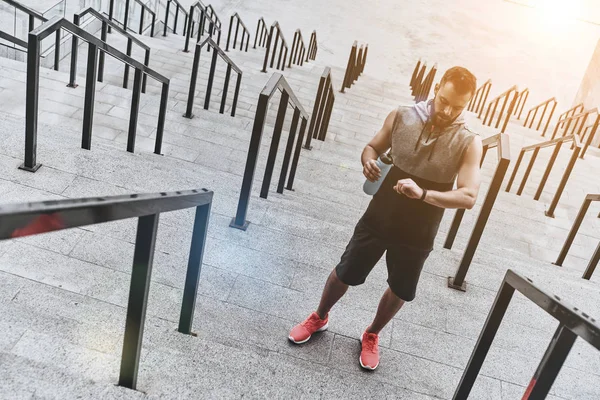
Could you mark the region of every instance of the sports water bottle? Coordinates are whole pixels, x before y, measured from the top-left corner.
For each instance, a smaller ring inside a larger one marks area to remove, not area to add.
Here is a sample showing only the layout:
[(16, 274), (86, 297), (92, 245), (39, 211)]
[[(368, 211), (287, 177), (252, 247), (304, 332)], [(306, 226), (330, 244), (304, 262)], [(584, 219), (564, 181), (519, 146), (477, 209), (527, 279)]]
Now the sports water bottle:
[(393, 164), (392, 159), (389, 153), (384, 153), (377, 160), (376, 164), (381, 171), (379, 179), (374, 182), (372, 182), (367, 179), (363, 186), (363, 190), (366, 194), (371, 195), (375, 195)]

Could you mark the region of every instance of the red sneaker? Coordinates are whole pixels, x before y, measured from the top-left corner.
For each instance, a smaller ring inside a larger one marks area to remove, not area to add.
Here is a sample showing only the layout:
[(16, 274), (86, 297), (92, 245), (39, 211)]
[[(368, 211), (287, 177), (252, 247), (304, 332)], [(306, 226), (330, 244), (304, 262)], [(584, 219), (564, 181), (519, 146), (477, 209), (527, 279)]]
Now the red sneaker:
[(379, 363), (379, 356), (378, 343), (379, 339), (377, 334), (373, 333), (369, 333), (365, 331), (362, 335), (360, 339), (361, 343), (361, 353), (359, 359), (360, 364), (362, 368), (369, 370), (375, 370)]
[(313, 333), (318, 332), (325, 331), (328, 327), (328, 314), (323, 321), (316, 312), (313, 312), (308, 318), (301, 323), (295, 326), (291, 331), (289, 335), (289, 340), (296, 344), (301, 344), (307, 342), (311, 337)]

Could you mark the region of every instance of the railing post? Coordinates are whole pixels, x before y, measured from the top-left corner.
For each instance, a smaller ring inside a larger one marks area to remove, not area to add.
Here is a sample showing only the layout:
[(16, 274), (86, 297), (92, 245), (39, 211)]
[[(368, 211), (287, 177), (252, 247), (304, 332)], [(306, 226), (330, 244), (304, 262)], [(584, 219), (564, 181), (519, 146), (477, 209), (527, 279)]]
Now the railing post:
[(231, 112), (231, 116), (235, 118), (235, 114), (237, 106), (239, 95), (241, 83), (242, 75), (241, 73), (238, 73), (234, 95), (233, 103)]
[(193, 62), (190, 83), (190, 87), (188, 95), (188, 99), (187, 103), (186, 112), (183, 116), (190, 119), (193, 118), (193, 109), (197, 79), (199, 66), (201, 51), (200, 45), (196, 45)]
[(595, 269), (600, 261), (600, 243), (599, 243), (582, 277), (583, 279), (590, 280), (595, 270)]
[[(76, 35), (72, 35), (71, 63), (70, 66), (70, 76), (69, 83), (67, 87), (75, 88), (78, 86), (76, 83), (77, 64), (78, 50), (78, 38)], [(80, 19), (78, 15), (74, 15), (73, 23), (79, 27)]]
[(54, 56), (54, 69), (55, 71), (59, 71), (60, 58), (60, 52), (61, 38), (60, 36), (61, 32), (61, 28), (56, 31), (55, 41)]
[[(238, 18), (237, 22), (234, 39), (233, 44), (233, 49), (237, 48), (236, 47), (236, 43), (237, 41), (240, 24), (240, 20)], [(243, 36), (242, 38), (242, 45), (240, 46), (240, 50), (243, 45)], [(230, 27), (231, 29), (231, 24)]]
[(156, 15), (154, 12), (152, 15), (152, 22), (150, 36), (153, 37), (154, 37), (155, 26), (156, 22)]
[(335, 97), (333, 89), (330, 84), (328, 99), (327, 97), (327, 102), (325, 110), (325, 116), (323, 121), (321, 125), (320, 134), (319, 132), (318, 140), (325, 141), (326, 136), (328, 129), (334, 103)]
[[(166, 12), (165, 16), (163, 33), (163, 37), (166, 37), (167, 35), (167, 31), (169, 16), (171, 0), (168, 0), (166, 6)], [(177, 9), (178, 11), (178, 6)]]
[[(499, 161), (495, 171), (494, 176), (478, 217), (457, 271), (454, 277), (448, 277), (448, 286), (454, 289), (465, 291), (466, 287), (465, 278), (482, 235), (496, 199), (499, 192), (510, 161), (505, 155)], [(508, 136), (501, 133), (502, 137), (498, 146), (505, 146), (508, 150)]]
[[(260, 18), (257, 24), (257, 28), (254, 43), (253, 48), (255, 49), (257, 48), (257, 44), (259, 36), (260, 22)], [(260, 34), (261, 42), (262, 40), (262, 36), (263, 32), (262, 29)]]
[(139, 362), (142, 346), (146, 313), (157, 231), (158, 226), (159, 214), (140, 217), (138, 221), (136, 240), (128, 304), (124, 339), (119, 380), (119, 385), (132, 389), (136, 389), (139, 366)]
[(145, 7), (142, 7), (141, 12), (140, 18), (139, 31), (138, 33), (141, 35), (143, 31), (143, 25), (145, 14)]
[(340, 92), (345, 94), (345, 88), (350, 88), (351, 86), (351, 80), (352, 66), (356, 57), (356, 49), (357, 45), (355, 41), (353, 45), (354, 46), (352, 46), (345, 74)]
[(236, 215), (230, 223), (230, 227), (240, 229), (245, 231), (250, 223), (246, 219), (252, 186), (257, 163), (261, 140), (268, 108), (269, 95), (260, 94), (255, 115), (252, 133), (244, 173), (240, 196), (237, 209)]
[[(279, 29), (277, 29), (276, 32), (275, 41), (273, 47), (273, 51), (271, 57), (271, 61), (269, 67), (272, 68), (273, 68), (279, 39), (280, 33)], [(280, 61), (281, 59), (281, 50), (280, 52)]]
[(415, 80), (419, 71), (419, 70), (421, 63), (421, 59), (419, 59), (413, 71), (410, 82), (409, 86), (412, 88), (415, 82)]
[[(105, 60), (105, 56), (104, 52), (101, 51), (99, 55), (98, 77), (98, 82), (103, 82), (104, 68)], [(108, 41), (107, 40), (108, 28), (108, 24), (104, 21), (102, 21), (101, 36), (101, 40), (104, 42)], [(75, 37), (75, 35), (72, 36)]]
[(130, 119), (129, 126), (127, 147), (127, 151), (133, 153), (134, 151), (136, 138), (137, 124), (139, 112), (139, 106), (141, 94), (142, 76), (142, 71), (136, 68), (134, 75), (134, 82), (131, 102)]
[(283, 194), (285, 181), (289, 166), (297, 130), (300, 113), (300, 108), (295, 108), (292, 120), (285, 152), (279, 180), (277, 188), (277, 193)]
[(517, 98), (517, 94), (518, 94), (515, 90), (515, 94), (513, 98), (513, 99), (510, 104), (508, 110), (504, 123), (501, 130), (501, 134), (505, 132), (512, 113), (514, 108), (515, 108), (515, 103)]
[(185, 283), (179, 322), (178, 331), (184, 334), (192, 334), (193, 321), (200, 276), (208, 229), (211, 203), (197, 207), (196, 210), (192, 238)]
[(544, 174), (533, 199), (538, 201), (541, 196), (544, 187), (558, 155), (563, 142), (561, 141), (556, 144), (556, 145), (552, 155), (545, 170)]
[(546, 398), (568, 355), (577, 338), (576, 334), (562, 324), (560, 324), (557, 329), (540, 363), (537, 368), (524, 396), (524, 398), (533, 400)]
[(38, 106), (39, 98), (39, 69), (40, 43), (35, 35), (28, 34), (27, 63), (26, 98), (26, 117), (25, 121), (26, 129), (24, 163), (18, 168), (26, 171), (35, 172), (42, 166), (36, 163), (37, 137)]
[[(234, 16), (232, 15), (230, 19), (230, 21), (227, 38), (226, 47), (225, 51), (229, 51), (230, 40), (232, 29), (233, 22), (234, 20)], [(235, 41), (234, 43), (234, 49), (235, 47)]]
[(287, 185), (285, 189), (293, 191), (293, 185), (294, 181), (300, 154), (301, 150), (301, 146), (306, 129), (308, 121), (304, 116), (301, 123), (300, 133), (297, 140), (294, 156), (291, 167)]
[(457, 388), (452, 398), (454, 400), (464, 400), (468, 399), (472, 388), (479, 373), (509, 305), (515, 290), (504, 279), (496, 296), (495, 300), (480, 334)]
[[(147, 81), (147, 74), (144, 73), (143, 76), (141, 93), (146, 93)], [(144, 65), (147, 67), (149, 66), (150, 58), (150, 49), (149, 49), (145, 51)]]
[(312, 150), (311, 143), (313, 137), (316, 130), (316, 121), (318, 118), (320, 105), (321, 105), (324, 95), (326, 77), (321, 77), (320, 79), (315, 101), (312, 112), (311, 117), (307, 138), (304, 148), (308, 150)]
[(35, 27), (35, 19), (33, 15), (29, 15), (28, 28), (28, 32), (31, 32)]
[(165, 82), (162, 86), (158, 120), (156, 138), (155, 145), (155, 149), (154, 153), (161, 156), (162, 143), (167, 109), (168, 97), (170, 82)]
[(563, 191), (567, 183), (571, 173), (577, 160), (581, 148), (578, 144), (573, 151), (567, 167), (564, 172), (554, 197), (553, 198), (549, 208), (545, 213), (546, 216), (554, 218), (554, 212), (557, 206)]
[[(180, 8), (178, 4), (176, 4), (174, 25), (173, 26), (173, 33), (176, 34), (177, 34), (177, 29), (179, 13), (179, 8)], [(185, 35), (186, 34), (185, 29), (186, 31), (187, 21), (187, 16), (185, 16), (184, 23), (184, 30), (183, 34)]]
[(536, 159), (539, 153), (540, 149), (539, 147), (538, 147), (534, 149), (534, 150), (531, 158), (522, 180), (517, 192), (517, 195), (521, 195), (523, 191), (526, 184), (528, 178), (534, 165)]
[(125, 3), (125, 8), (124, 25), (124, 30), (127, 31), (128, 26), (129, 12), (130, 4), (130, 0), (126, 0)]
[(84, 110), (82, 136), (82, 148), (89, 150), (91, 149), (91, 140), (92, 136), (93, 120), (95, 97), (95, 88), (97, 76), (97, 66), (98, 50), (96, 45), (88, 42), (88, 54), (87, 63), (86, 82), (84, 106)]
[[(528, 98), (529, 93), (528, 89), (525, 93), (525, 95), (522, 103), (520, 109), (519, 113), (517, 117), (517, 119), (520, 119), (526, 102)], [(515, 112), (516, 114), (516, 109)]]
[(268, 35), (267, 39), (267, 43), (265, 55), (262, 72), (265, 73), (267, 72), (267, 68), (269, 55), (272, 42), (272, 38), (274, 33), (274, 26), (271, 26), (270, 32)]
[(193, 33), (193, 20), (194, 6), (190, 6), (190, 11), (188, 17), (188, 22), (186, 38), (185, 39), (184, 52), (189, 52), (189, 47), (190, 37)]
[(289, 94), (284, 90), (281, 94), (275, 125), (273, 133), (264, 176), (261, 190), (260, 197), (266, 199), (268, 196), (269, 188), (275, 164), (282, 130), (285, 119), (289, 98)]
[[(127, 88), (128, 86), (129, 73), (130, 65), (126, 63), (124, 68), (123, 87), (123, 88)], [(126, 54), (131, 57), (132, 49), (132, 39), (128, 37)]]
[(519, 168), (522, 160), (524, 156), (525, 152), (524, 150), (521, 150), (517, 160), (513, 169), (513, 172), (510, 178), (506, 188), (506, 192), (509, 192), (513, 183)]
[[(114, 1), (116, 0), (109, 0), (109, 16), (108, 16), (110, 21), (113, 21), (114, 9)], [(108, 28), (108, 33), (112, 33), (112, 29), (109, 25)], [(79, 22), (75, 24), (79, 26)], [(75, 35), (73, 35), (73, 38), (75, 38)], [(79, 19), (78, 16), (77, 18)]]
[[(232, 68), (233, 67), (229, 64), (228, 63), (226, 74), (223, 90), (219, 113), (223, 114), (224, 113), (227, 95), (228, 94), (229, 84)], [(217, 54), (216, 50), (214, 53)]]
[(581, 207), (565, 242), (562, 248), (556, 261), (554, 264), (558, 266), (562, 266), (564, 261), (573, 242), (576, 235), (591, 204), (591, 200), (586, 198), (583, 203)]
[(598, 115), (591, 130), (590, 134), (585, 143), (580, 155), (580, 158), (583, 159), (586, 152), (588, 148), (591, 144), (596, 134), (600, 121), (600, 115)]
[[(504, 112), (506, 108), (507, 103), (509, 99), (510, 93), (509, 93), (504, 97), (504, 101), (499, 114), (498, 119), (495, 126), (496, 130), (500, 125), (500, 123), (504, 114)], [(509, 113), (507, 118), (510, 118), (510, 114)], [(516, 92), (517, 97), (518, 96), (518, 92)], [(515, 99), (516, 101), (516, 97), (515, 95)], [(495, 115), (495, 111), (494, 109), (494, 113)], [(493, 117), (492, 120), (493, 122)]]
[(208, 110), (209, 109), (210, 99), (211, 96), (214, 79), (215, 72), (216, 68), (217, 60), (218, 53), (215, 48), (212, 48), (213, 52), (210, 70), (208, 80), (206, 94), (205, 98), (204, 109)]

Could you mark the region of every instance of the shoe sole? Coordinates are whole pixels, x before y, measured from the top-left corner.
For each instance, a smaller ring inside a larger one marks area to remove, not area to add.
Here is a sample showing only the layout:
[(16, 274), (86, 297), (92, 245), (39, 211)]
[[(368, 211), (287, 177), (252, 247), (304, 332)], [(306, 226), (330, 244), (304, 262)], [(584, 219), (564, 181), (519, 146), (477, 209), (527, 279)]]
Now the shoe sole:
[[(294, 340), (290, 335), (288, 338), (290, 341), (296, 344), (301, 344), (305, 343), (311, 339), (312, 335), (309, 336), (309, 337), (302, 341), (298, 341)], [(328, 329), (328, 323), (325, 324), (325, 325), (316, 331), (317, 332), (322, 332)]]
[[(362, 361), (362, 357), (359, 356), (359, 362), (362, 368), (366, 370), (373, 371), (378, 367), (379, 363), (379, 361), (375, 367), (372, 367), (364, 365)], [(361, 344), (361, 348), (362, 346), (362, 334), (359, 340)]]

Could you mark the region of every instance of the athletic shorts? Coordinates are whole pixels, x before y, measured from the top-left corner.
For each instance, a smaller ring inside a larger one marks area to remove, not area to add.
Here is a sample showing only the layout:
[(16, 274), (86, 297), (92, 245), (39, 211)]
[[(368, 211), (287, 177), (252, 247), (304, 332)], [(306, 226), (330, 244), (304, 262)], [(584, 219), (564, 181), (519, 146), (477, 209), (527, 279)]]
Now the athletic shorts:
[(431, 251), (400, 244), (388, 244), (369, 230), (361, 219), (356, 226), (353, 236), (347, 246), (336, 269), (337, 276), (345, 284), (355, 286), (364, 283), (370, 272), (385, 252), (388, 274), (388, 285), (394, 294), (405, 301), (411, 301), (415, 298), (417, 286), (422, 268)]

